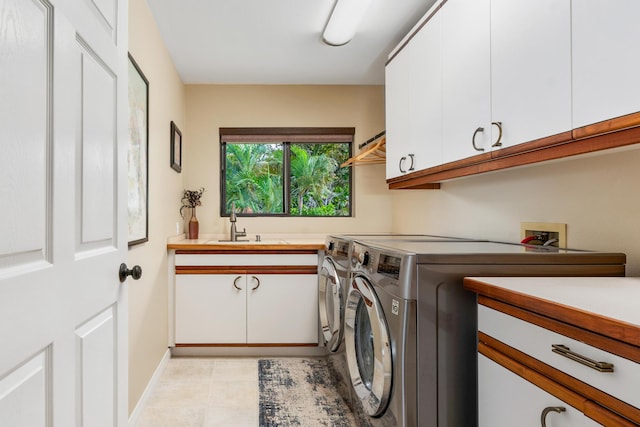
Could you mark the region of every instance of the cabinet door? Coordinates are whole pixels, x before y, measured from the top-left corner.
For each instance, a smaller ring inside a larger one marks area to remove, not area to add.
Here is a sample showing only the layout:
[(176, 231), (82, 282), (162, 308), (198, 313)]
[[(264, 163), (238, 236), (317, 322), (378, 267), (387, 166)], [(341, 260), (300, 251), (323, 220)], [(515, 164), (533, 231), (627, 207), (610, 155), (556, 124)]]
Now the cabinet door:
[(640, 74), (640, 56), (637, 51), (640, 40), (640, 26), (637, 21), (640, 16), (640, 2), (636, 0), (579, 0), (572, 3), (572, 48), (573, 70), (573, 127), (575, 128), (634, 112), (640, 111), (640, 86), (637, 81)]
[(522, 378), (483, 355), (478, 354), (478, 385), (479, 427), (539, 427), (541, 423), (541, 414), (544, 409), (550, 407), (565, 407), (565, 412), (549, 412), (546, 417), (546, 425), (550, 427), (599, 426), (599, 424), (586, 417), (581, 412)]
[(442, 86), (443, 108), (443, 163), (453, 161), (479, 154), (472, 146), (472, 137), (477, 129), (482, 128), (476, 135), (475, 141), (478, 148), (488, 151), (490, 146), (491, 119), (490, 68), (490, 0), (449, 0), (440, 10), (442, 30)]
[[(492, 122), (502, 122), (502, 148), (571, 130), (571, 0), (491, 0), (491, 112)], [(498, 126), (492, 125), (492, 145), (498, 138)], [(601, 32), (590, 29), (594, 37), (601, 37)]]
[(234, 274), (203, 274), (201, 275), (176, 275), (175, 294), (175, 337), (176, 343), (183, 344), (211, 343), (246, 343), (246, 276)]
[(409, 69), (410, 63), (407, 49), (402, 49), (385, 68), (385, 94), (386, 124), (386, 175), (387, 179), (402, 175), (400, 164), (402, 156), (406, 157), (409, 131)]
[(414, 153), (414, 169), (419, 170), (438, 165), (442, 163), (442, 86), (441, 41), (440, 15), (436, 14), (429, 21), (413, 38), (408, 48), (410, 65), (409, 78), (410, 85), (409, 96), (409, 129), (407, 153)]
[(318, 343), (318, 326), (317, 275), (310, 274), (302, 275), (295, 274), (285, 275), (253, 275), (249, 274), (247, 280), (248, 291), (247, 300), (247, 342), (252, 344), (257, 343)]

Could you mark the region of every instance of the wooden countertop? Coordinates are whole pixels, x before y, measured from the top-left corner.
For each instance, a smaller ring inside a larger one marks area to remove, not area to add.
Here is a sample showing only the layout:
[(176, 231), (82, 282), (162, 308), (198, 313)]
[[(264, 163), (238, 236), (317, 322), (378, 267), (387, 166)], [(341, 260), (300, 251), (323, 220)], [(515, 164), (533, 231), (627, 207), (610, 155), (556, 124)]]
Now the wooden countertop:
[(167, 246), (167, 250), (199, 250), (208, 251), (212, 250), (233, 251), (284, 251), (307, 250), (319, 251), (325, 249), (325, 236), (319, 236), (304, 237), (296, 236), (262, 236), (260, 241), (256, 241), (255, 237), (248, 241), (229, 242), (223, 240), (228, 238), (228, 236), (203, 236), (196, 240), (191, 240), (180, 236), (169, 239)]
[(519, 307), (523, 307), (532, 312), (585, 328), (593, 328), (595, 322), (601, 334), (640, 347), (640, 278), (624, 277), (519, 277), (515, 278), (499, 277), (476, 277), (474, 278), (465, 278), (464, 287), (486, 297)]

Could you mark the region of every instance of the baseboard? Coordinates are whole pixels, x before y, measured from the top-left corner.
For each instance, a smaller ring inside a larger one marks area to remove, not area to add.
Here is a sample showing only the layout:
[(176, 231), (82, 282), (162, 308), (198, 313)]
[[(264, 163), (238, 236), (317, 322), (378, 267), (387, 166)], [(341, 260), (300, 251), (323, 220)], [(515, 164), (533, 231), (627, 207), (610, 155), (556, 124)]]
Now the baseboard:
[(171, 357), (171, 353), (168, 348), (156, 369), (145, 389), (135, 408), (130, 415), (128, 423), (129, 427), (135, 427), (138, 421), (138, 419), (143, 410), (155, 386), (159, 380), (167, 365)]

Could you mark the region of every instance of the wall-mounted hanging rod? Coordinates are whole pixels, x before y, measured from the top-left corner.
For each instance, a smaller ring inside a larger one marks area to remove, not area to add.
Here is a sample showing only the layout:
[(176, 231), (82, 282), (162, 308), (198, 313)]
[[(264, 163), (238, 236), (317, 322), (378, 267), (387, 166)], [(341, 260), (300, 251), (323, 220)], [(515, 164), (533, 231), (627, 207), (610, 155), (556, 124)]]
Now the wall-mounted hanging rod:
[(385, 135), (386, 131), (387, 130), (383, 130), (383, 131), (379, 133), (373, 137), (363, 143), (359, 144), (358, 147), (360, 149), (371, 143), (376, 140)]

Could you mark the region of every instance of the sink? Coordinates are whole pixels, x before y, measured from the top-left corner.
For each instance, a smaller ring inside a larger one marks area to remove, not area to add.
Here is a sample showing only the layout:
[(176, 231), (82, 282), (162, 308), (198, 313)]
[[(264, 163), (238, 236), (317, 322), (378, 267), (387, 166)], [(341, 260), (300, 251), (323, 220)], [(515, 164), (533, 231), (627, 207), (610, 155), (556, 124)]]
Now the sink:
[(258, 245), (262, 244), (263, 245), (278, 245), (287, 244), (287, 242), (283, 240), (272, 240), (266, 239), (268, 240), (255, 241), (257, 240), (240, 240), (236, 241), (224, 240), (210, 240), (205, 243), (210, 244), (236, 244), (240, 245), (244, 244), (245, 245), (249, 244)]

